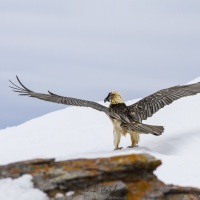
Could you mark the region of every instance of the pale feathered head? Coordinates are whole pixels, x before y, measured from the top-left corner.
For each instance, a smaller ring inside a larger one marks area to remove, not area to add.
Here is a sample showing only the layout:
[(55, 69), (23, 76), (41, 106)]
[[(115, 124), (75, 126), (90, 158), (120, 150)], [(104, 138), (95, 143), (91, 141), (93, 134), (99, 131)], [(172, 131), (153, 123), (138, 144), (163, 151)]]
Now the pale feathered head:
[(111, 102), (111, 104), (125, 103), (124, 102), (122, 95), (118, 92), (116, 91), (112, 91), (114, 92), (110, 92), (106, 98), (105, 97), (104, 102)]

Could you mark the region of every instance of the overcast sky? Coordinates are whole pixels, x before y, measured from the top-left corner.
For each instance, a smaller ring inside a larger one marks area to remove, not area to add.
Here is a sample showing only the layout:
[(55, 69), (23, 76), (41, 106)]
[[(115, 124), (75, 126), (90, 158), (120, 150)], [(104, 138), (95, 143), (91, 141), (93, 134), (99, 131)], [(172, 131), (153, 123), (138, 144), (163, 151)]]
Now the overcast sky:
[(143, 97), (163, 88), (185, 83), (200, 76), (200, 0), (194, 0), (136, 0), (83, 0), (58, 0), (20, 0), (16, 1), (6, 0), (0, 0), (0, 90), (1, 94), (0, 115), (0, 129), (10, 126), (17, 125), (23, 122), (54, 110), (65, 108), (65, 106), (46, 102), (31, 98), (18, 96), (8, 88), (10, 79), (15, 82), (15, 75), (18, 75), (23, 83), (32, 90), (39, 92), (51, 91), (61, 95), (74, 97), (97, 101), (103, 100), (111, 90), (117, 90), (121, 92), (126, 100)]

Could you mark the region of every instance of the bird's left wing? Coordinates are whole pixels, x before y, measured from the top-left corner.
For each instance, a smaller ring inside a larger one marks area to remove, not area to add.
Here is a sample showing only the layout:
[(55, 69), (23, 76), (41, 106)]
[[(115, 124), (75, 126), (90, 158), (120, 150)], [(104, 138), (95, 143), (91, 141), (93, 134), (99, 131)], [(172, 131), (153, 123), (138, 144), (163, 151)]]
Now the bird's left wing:
[(195, 95), (200, 92), (200, 82), (197, 83), (188, 85), (178, 86), (176, 86), (161, 90), (153, 94), (148, 96), (133, 104), (129, 106), (128, 107), (129, 110), (132, 116), (139, 122), (143, 120), (145, 120), (149, 117), (150, 117), (159, 110), (165, 106), (170, 104), (174, 101), (187, 96)]
[(9, 87), (12, 88), (14, 92), (18, 92), (20, 96), (21, 95), (25, 95), (36, 98), (46, 101), (62, 104), (70, 105), (75, 106), (90, 107), (99, 111), (102, 111), (106, 113), (106, 114), (110, 114), (108, 108), (98, 103), (91, 101), (84, 100), (75, 98), (68, 97), (64, 97), (53, 93), (48, 91), (50, 93), (48, 94), (37, 93), (33, 91), (32, 91), (23, 85), (17, 76), (16, 77), (21, 87), (15, 84), (11, 81), (10, 81), (12, 84), (13, 85)]

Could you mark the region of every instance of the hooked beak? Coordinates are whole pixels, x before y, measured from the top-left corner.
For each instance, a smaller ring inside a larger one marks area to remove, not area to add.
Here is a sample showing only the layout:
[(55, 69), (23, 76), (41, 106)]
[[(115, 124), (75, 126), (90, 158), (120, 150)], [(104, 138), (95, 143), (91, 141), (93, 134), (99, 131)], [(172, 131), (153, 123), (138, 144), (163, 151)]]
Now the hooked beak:
[(111, 94), (109, 93), (107, 97), (104, 99), (104, 103), (108, 102), (106, 101), (110, 102), (111, 100)]

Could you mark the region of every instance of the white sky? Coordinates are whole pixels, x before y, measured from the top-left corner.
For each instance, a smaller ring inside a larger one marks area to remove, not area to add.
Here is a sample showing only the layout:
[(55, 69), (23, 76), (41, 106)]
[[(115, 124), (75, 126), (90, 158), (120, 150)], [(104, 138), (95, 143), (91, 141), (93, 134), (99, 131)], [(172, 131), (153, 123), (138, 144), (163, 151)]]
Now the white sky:
[(183, 0), (155, 0), (151, 1), (145, 0), (126, 0), (122, 1), (116, 0), (90, 0), (80, 1), (76, 0), (70, 1), (62, 0), (58, 1), (46, 0), (31, 0), (27, 1), (23, 0), (14, 1), (6, 0), (1, 0), (0, 13), (0, 89), (1, 93), (0, 116), (0, 128), (19, 124), (27, 120), (48, 112), (65, 107), (63, 106), (24, 97), (19, 97), (8, 88), (8, 79), (15, 80), (15, 75), (19, 76), (28, 88), (41, 92), (51, 91), (63, 95), (98, 101), (104, 99), (111, 90), (119, 90), (126, 100), (145, 96), (160, 89), (174, 85), (186, 83), (200, 75), (200, 1), (196, 0), (187, 1)]

